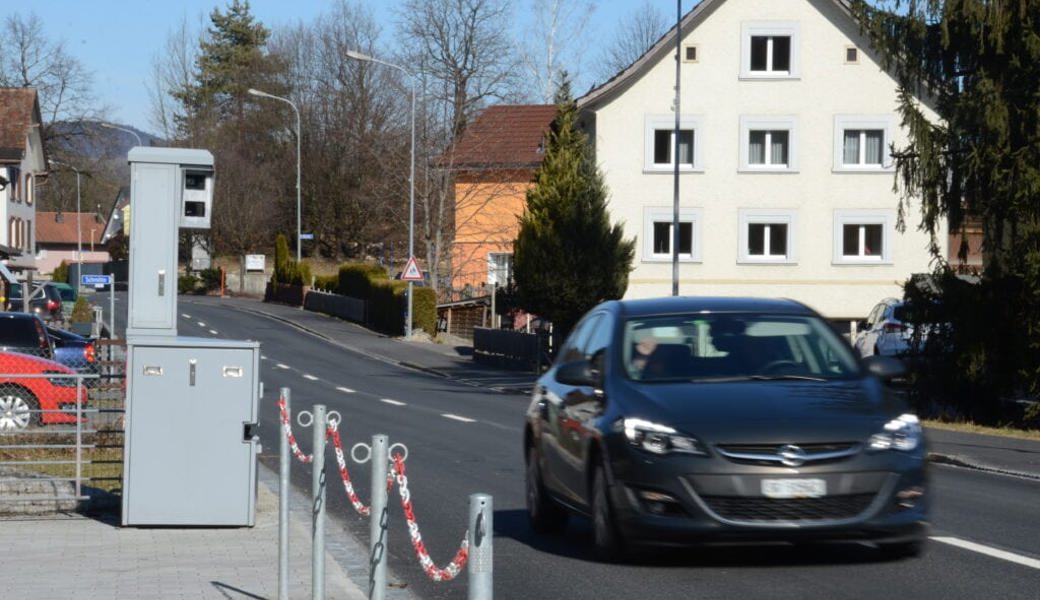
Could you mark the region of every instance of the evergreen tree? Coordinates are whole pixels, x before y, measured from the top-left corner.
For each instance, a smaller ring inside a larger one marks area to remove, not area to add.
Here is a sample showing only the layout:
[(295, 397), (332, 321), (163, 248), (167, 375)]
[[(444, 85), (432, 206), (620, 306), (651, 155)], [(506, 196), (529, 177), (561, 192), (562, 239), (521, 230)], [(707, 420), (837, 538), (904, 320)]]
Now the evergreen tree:
[[(909, 146), (895, 149), (897, 184), (905, 199), (921, 199), (921, 227), (935, 236), (946, 219), (952, 232), (962, 232), (966, 221), (977, 220), (984, 232), (982, 284), (967, 288), (954, 277), (938, 243), (931, 248), (937, 262), (938, 302), (921, 302), (922, 308), (945, 308), (945, 312), (922, 316), (950, 324), (955, 352), (947, 378), (952, 393), (975, 397), (966, 401), (969, 412), (993, 415), (998, 396), (1030, 388), (1034, 395), (1040, 392), (1040, 35), (1040, 0), (892, 0), (873, 6), (858, 0), (852, 6), (885, 66), (896, 75), (901, 88), (898, 101), (903, 123), (909, 133)], [(933, 105), (941, 121), (931, 123), (923, 114), (916, 96)], [(923, 286), (907, 285), (908, 293), (928, 297)], [(963, 243), (957, 254), (967, 254)], [(986, 304), (966, 301), (969, 296)]]
[(634, 240), (624, 240), (621, 225), (611, 225), (606, 206), (607, 191), (585, 134), (578, 129), (576, 104), (571, 95), (569, 82), (564, 74), (556, 99), (557, 113), (549, 130), (544, 158), (536, 176), (536, 184), (527, 192), (525, 213), (521, 216), (518, 236), (514, 243), (514, 274), (520, 306), (527, 311), (552, 320), (560, 335), (565, 335), (585, 312), (601, 301), (620, 298), (626, 290), (634, 252)]

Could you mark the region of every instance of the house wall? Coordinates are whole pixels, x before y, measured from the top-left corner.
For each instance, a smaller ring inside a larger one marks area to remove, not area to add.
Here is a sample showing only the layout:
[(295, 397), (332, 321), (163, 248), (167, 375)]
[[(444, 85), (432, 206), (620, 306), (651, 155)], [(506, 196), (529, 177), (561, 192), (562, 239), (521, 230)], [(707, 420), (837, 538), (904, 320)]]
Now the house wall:
[(488, 255), (494, 253), (510, 254), (519, 228), (519, 218), (525, 209), (526, 191), (532, 184), (533, 171), (491, 171), (481, 174), (460, 174), (456, 176), (455, 237), (452, 249), (452, 288), (458, 292), (469, 284), (476, 294), (481, 294), (481, 285), (487, 283), (489, 274)]
[[(901, 283), (912, 273), (930, 271), (927, 236), (917, 230), (918, 204), (908, 207), (905, 233), (890, 232), (890, 261), (877, 264), (839, 264), (835, 259), (835, 210), (849, 209), (887, 214), (894, 229), (899, 200), (892, 190), (895, 176), (891, 168), (867, 172), (844, 172), (835, 169), (836, 116), (844, 115), (887, 116), (892, 119), (896, 147), (904, 145), (907, 135), (897, 126), (895, 81), (881, 69), (852, 21), (830, 0), (724, 0), (684, 38), (682, 46), (697, 45), (698, 62), (682, 64), (681, 115), (697, 122), (699, 168), (680, 176), (680, 206), (699, 217), (700, 260), (680, 262), (680, 292), (685, 295), (753, 295), (796, 298), (834, 319), (862, 318), (880, 298), (901, 295)], [(611, 218), (624, 224), (626, 236), (637, 238), (635, 261), (626, 298), (671, 294), (671, 260), (654, 262), (647, 256), (645, 219), (648, 206), (671, 212), (673, 197), (673, 171), (645, 172), (646, 117), (672, 118), (675, 68), (672, 50), (625, 91), (593, 105), (596, 155), (609, 189)], [(797, 79), (763, 80), (740, 79), (742, 24), (751, 21), (796, 22), (800, 67)], [(790, 173), (741, 172), (741, 117), (794, 118), (796, 170)], [(740, 209), (788, 209), (793, 216), (792, 260), (785, 264), (749, 264), (740, 260)], [(859, 50), (859, 64), (845, 64), (845, 49), (854, 44)], [(943, 231), (938, 240), (944, 247), (948, 239)]]

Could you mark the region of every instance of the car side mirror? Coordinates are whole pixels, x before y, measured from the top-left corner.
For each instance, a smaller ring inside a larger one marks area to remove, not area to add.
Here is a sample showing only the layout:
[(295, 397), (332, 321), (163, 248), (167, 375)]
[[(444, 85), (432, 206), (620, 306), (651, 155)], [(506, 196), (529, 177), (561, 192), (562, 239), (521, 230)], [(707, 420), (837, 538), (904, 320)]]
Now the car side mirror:
[(906, 368), (904, 364), (897, 359), (891, 357), (874, 355), (863, 359), (863, 363), (868, 373), (877, 377), (883, 381), (890, 381), (905, 376), (906, 372)]
[(558, 382), (568, 385), (597, 387), (598, 383), (596, 375), (589, 361), (583, 360), (578, 360), (562, 364), (557, 369), (555, 378)]

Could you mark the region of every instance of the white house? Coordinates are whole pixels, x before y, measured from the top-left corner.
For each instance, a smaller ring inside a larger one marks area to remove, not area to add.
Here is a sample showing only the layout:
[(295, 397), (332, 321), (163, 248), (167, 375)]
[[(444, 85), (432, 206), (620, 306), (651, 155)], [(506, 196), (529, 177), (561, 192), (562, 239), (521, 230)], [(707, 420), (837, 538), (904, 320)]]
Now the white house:
[[(703, 0), (681, 20), (681, 88), (679, 162), (679, 293), (683, 295), (754, 295), (797, 299), (835, 320), (862, 319), (880, 298), (901, 295), (901, 285), (911, 274), (930, 270), (929, 238), (917, 229), (917, 205), (907, 212), (906, 232), (897, 232), (898, 196), (893, 192), (894, 172), (889, 146), (906, 144), (896, 111), (896, 81), (883, 70), (842, 0)], [(634, 64), (578, 100), (610, 193), (611, 218), (624, 224), (626, 236), (638, 238), (627, 298), (671, 295), (673, 218), (676, 41), (674, 28)], [(944, 231), (938, 241), (944, 249), (948, 241)]]
[(35, 200), (38, 181), (46, 176), (46, 163), (42, 138), (40, 133), (41, 115), (36, 92), (34, 88), (0, 88), (0, 179), (0, 223), (5, 224), (0, 230), (0, 246), (4, 255), (10, 256), (8, 267), (31, 268), (35, 266), (34, 251), (34, 224), (36, 211)]

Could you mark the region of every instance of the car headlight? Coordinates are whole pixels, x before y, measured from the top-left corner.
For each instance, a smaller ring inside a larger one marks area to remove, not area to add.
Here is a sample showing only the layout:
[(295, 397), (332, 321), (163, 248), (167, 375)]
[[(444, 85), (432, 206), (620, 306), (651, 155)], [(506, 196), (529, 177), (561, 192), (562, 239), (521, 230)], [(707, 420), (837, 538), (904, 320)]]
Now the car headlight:
[(683, 435), (671, 427), (636, 418), (626, 418), (618, 421), (619, 429), (621, 429), (629, 443), (643, 450), (654, 454), (663, 455), (674, 452), (706, 456), (707, 452), (703, 445), (695, 438)]
[(885, 424), (882, 432), (873, 434), (869, 441), (869, 448), (876, 451), (893, 449), (903, 451), (912, 451), (918, 447), (922, 439), (922, 429), (917, 416), (909, 413), (901, 415)]

